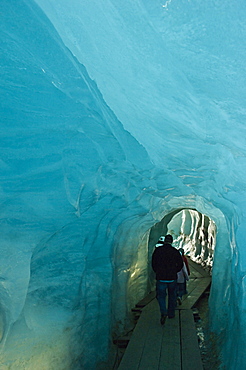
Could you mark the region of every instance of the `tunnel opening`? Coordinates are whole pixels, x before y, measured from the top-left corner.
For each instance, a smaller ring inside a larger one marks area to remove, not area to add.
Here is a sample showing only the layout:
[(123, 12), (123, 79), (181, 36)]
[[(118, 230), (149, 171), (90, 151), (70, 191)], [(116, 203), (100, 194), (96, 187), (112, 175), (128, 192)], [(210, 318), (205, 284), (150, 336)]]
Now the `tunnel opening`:
[[(183, 248), (186, 255), (187, 255), (194, 261), (200, 264), (212, 273), (217, 230), (216, 223), (208, 216), (194, 209), (186, 208), (177, 209), (163, 217), (161, 221), (157, 223), (150, 229), (148, 245), (149, 245), (149, 261), (151, 261), (151, 256), (160, 236), (170, 234), (173, 236), (173, 246), (178, 249)], [(149, 274), (152, 275), (151, 268), (151, 264), (149, 264)]]
[(131, 329), (132, 310), (138, 302), (155, 289), (155, 277), (151, 265), (151, 257), (159, 237), (168, 233), (172, 234), (174, 239), (173, 247), (185, 249), (185, 253), (210, 272), (212, 279), (208, 303), (210, 315), (209, 320), (209, 330), (223, 339), (227, 330), (228, 314), (228, 306), (220, 303), (229, 301), (230, 297), (231, 275), (231, 260), (232, 248), (230, 238), (230, 219), (217, 207), (202, 197), (174, 197), (167, 202), (162, 200), (153, 211), (127, 220), (121, 226), (118, 230), (115, 247), (114, 272), (112, 316), (113, 320), (112, 331), (114, 337), (121, 335)]
[[(140, 260), (145, 259), (139, 253), (140, 249), (144, 255), (144, 240), (146, 240), (147, 260), (148, 260), (146, 298), (155, 291), (155, 276), (151, 265), (152, 255), (160, 237), (170, 233), (173, 237), (173, 246), (178, 249), (183, 248), (185, 252), (192, 260), (200, 265), (211, 274), (213, 265), (215, 247), (216, 245), (217, 229), (215, 221), (210, 217), (194, 208), (178, 208), (168, 213), (158, 222), (153, 225), (144, 236), (140, 242), (136, 252)], [(127, 285), (129, 289), (128, 292), (137, 291), (132, 289), (133, 281), (135, 281), (136, 285), (140, 286), (136, 281), (143, 277), (137, 273), (137, 269), (143, 272), (143, 269), (139, 269), (139, 265), (134, 262), (134, 269), (129, 271), (129, 281)], [(133, 329), (135, 322), (130, 320), (125, 327), (125, 331), (121, 335), (122, 344), (128, 338)], [(139, 312), (139, 301), (134, 308), (133, 300), (131, 300), (131, 307), (130, 317), (138, 318)], [(200, 334), (203, 332), (199, 326)], [(120, 338), (117, 335), (113, 338)], [(205, 348), (204, 342), (203, 347)]]
[[(173, 241), (172, 245), (177, 249), (183, 248), (186, 255), (193, 261), (199, 264), (212, 276), (212, 272), (214, 259), (214, 255), (216, 244), (217, 228), (215, 221), (205, 214), (195, 209), (185, 208), (175, 210), (163, 217), (161, 221), (157, 223), (150, 229), (149, 238), (149, 274), (151, 282), (149, 289), (155, 291), (155, 280), (151, 265), (151, 259), (153, 251), (158, 245), (158, 239), (162, 236), (169, 234), (173, 235)], [(201, 356), (204, 368), (209, 368), (220, 364), (220, 359), (218, 347), (218, 339), (212, 332), (209, 323), (209, 305), (210, 287), (202, 294), (197, 304), (193, 307), (194, 317)]]
[[(212, 292), (214, 293), (213, 308), (217, 305), (218, 301), (223, 293), (218, 285), (226, 273), (226, 278), (230, 280), (230, 270), (228, 264), (228, 260), (230, 257), (230, 245), (227, 226), (225, 217), (222, 212), (211, 204), (204, 203), (204, 200), (197, 197), (194, 199), (174, 198), (167, 203), (159, 205), (159, 209), (155, 215), (155, 220), (160, 220), (153, 222), (153, 214), (149, 213), (145, 216), (127, 220), (118, 231), (114, 251), (114, 276), (112, 297), (113, 324), (117, 331), (121, 331), (124, 327), (128, 325), (128, 318), (132, 308), (141, 299), (152, 290), (155, 289), (155, 279), (151, 264), (152, 254), (160, 236), (168, 233), (172, 234), (174, 239), (173, 246), (177, 248), (183, 247), (186, 254), (206, 268), (210, 270), (213, 278), (215, 272), (216, 280)], [(219, 319), (215, 313), (214, 320)], [(223, 274), (221, 274), (221, 268), (223, 265)], [(180, 207), (180, 203), (184, 203), (184, 206)], [(165, 208), (162, 212), (160, 208)]]

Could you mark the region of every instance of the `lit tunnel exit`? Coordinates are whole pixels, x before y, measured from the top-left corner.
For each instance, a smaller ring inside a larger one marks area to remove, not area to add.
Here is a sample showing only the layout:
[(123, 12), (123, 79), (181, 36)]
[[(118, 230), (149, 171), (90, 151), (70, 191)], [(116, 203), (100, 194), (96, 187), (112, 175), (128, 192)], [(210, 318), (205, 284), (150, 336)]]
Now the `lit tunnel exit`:
[[(226, 302), (231, 289), (231, 254), (230, 235), (227, 222), (229, 217), (211, 203), (207, 203), (197, 197), (194, 202), (187, 200), (187, 204), (180, 207), (176, 205), (181, 203), (180, 199), (176, 199), (160, 214), (154, 219), (158, 221), (153, 223), (148, 229), (144, 227), (140, 228), (137, 222), (138, 232), (144, 231), (139, 240), (138, 245), (134, 245), (131, 254), (126, 254), (122, 247), (121, 264), (116, 271), (124, 273), (126, 290), (119, 289), (120, 284), (117, 285), (117, 298), (114, 311), (119, 314), (119, 308), (128, 308), (131, 315), (134, 307), (139, 307), (150, 299), (156, 302), (155, 297), (156, 280), (151, 262), (153, 252), (160, 236), (171, 234), (173, 238), (173, 246), (178, 249), (182, 247), (190, 258), (189, 263), (191, 273), (187, 288), (188, 293), (182, 300), (182, 304), (177, 306), (177, 312), (193, 307), (208, 287), (209, 294), (204, 295), (209, 326), (205, 329), (218, 341), (227, 332), (228, 310), (229, 306), (220, 302)], [(127, 246), (131, 240), (132, 229), (136, 230), (136, 225), (131, 220), (128, 224)], [(123, 297), (127, 297), (125, 307), (119, 297), (120, 292)], [(198, 270), (198, 275), (195, 275), (194, 269)], [(157, 313), (159, 316), (159, 310), (157, 306)], [(211, 285), (211, 274), (213, 278)], [(121, 275), (117, 274), (117, 279)]]
[[(231, 249), (225, 215), (217, 208), (199, 198), (193, 200), (182, 198), (182, 203), (190, 203), (179, 207), (177, 203), (181, 204), (181, 199), (174, 199), (157, 218), (158, 222), (153, 223), (152, 214), (147, 213), (148, 221), (143, 223), (143, 217), (137, 217), (134, 223), (132, 218), (123, 224), (119, 231), (115, 246), (115, 253), (117, 257), (114, 264), (114, 279), (112, 296), (113, 330), (118, 333), (128, 327), (132, 313), (132, 309), (138, 302), (155, 289), (156, 282), (151, 263), (153, 252), (160, 236), (170, 233), (174, 238), (173, 246), (177, 248), (183, 247), (186, 255), (190, 256), (193, 261), (201, 265), (212, 274), (212, 283), (210, 292), (209, 309), (212, 314), (211, 319), (211, 328), (217, 332), (218, 325), (221, 332), (225, 330), (224, 319), (228, 317), (226, 304), (221, 306), (220, 302), (227, 298), (226, 294), (230, 293), (231, 278), (230, 267), (230, 262)], [(220, 288), (224, 286), (227, 287), (226, 291)], [(216, 308), (220, 304), (220, 311)]]
[(171, 234), (174, 238), (173, 245), (176, 249), (183, 248), (186, 254), (192, 258), (196, 262), (200, 264), (206, 269), (211, 270), (213, 265), (214, 253), (216, 242), (216, 223), (209, 217), (194, 209), (184, 208), (186, 209), (178, 209), (168, 214), (158, 223), (152, 227), (149, 236), (149, 260), (151, 260), (151, 255), (158, 240), (161, 235)]
[(205, 215), (195, 210), (188, 209), (184, 209), (175, 215), (169, 223), (167, 232), (173, 235), (175, 240), (174, 246), (178, 248), (184, 248), (186, 254), (188, 254), (194, 260), (204, 266), (210, 269), (212, 268), (214, 251), (216, 243), (216, 224), (212, 219)]

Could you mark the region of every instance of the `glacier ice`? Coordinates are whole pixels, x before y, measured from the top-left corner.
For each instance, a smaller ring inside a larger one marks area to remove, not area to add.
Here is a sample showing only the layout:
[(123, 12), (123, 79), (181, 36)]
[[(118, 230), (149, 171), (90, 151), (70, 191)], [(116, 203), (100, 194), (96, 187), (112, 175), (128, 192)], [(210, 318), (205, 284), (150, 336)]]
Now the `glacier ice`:
[[(241, 369), (245, 367), (246, 310), (245, 263), (245, 185), (246, 181), (245, 140), (245, 50), (244, 46), (246, 5), (243, 0), (237, 2), (210, 0), (203, 2), (196, 0), (145, 1), (93, 0), (82, 3), (78, 0), (2, 0), (0, 29), (1, 45), (1, 186), (0, 190), (1, 210), (0, 326), (1, 332), (1, 369), (93, 369), (106, 363), (110, 354), (112, 333), (120, 332), (127, 323), (128, 313), (134, 304), (146, 294), (153, 284), (149, 262), (152, 249), (162, 231), (172, 230), (178, 243), (180, 237), (193, 233), (198, 214), (209, 219), (211, 234), (217, 232), (213, 260), (213, 282), (210, 299), (211, 329), (221, 338), (221, 357), (227, 369)], [(182, 236), (177, 234), (183, 216)]]

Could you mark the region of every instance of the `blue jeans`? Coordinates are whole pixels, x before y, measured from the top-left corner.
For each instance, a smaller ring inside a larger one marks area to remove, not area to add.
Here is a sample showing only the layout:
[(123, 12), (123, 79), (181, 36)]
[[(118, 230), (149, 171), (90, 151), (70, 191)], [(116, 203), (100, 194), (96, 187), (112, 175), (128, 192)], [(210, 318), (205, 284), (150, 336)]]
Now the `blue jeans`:
[[(156, 284), (157, 299), (160, 307), (160, 311), (162, 315), (168, 315), (168, 317), (174, 317), (175, 315), (176, 300), (177, 296), (176, 290), (177, 288), (177, 280), (176, 280), (172, 282), (163, 282), (157, 281)], [(166, 307), (166, 300), (167, 290), (168, 292), (168, 310)]]
[(177, 296), (181, 298), (182, 298), (186, 291), (185, 286), (185, 282), (183, 283), (178, 283), (177, 286)]

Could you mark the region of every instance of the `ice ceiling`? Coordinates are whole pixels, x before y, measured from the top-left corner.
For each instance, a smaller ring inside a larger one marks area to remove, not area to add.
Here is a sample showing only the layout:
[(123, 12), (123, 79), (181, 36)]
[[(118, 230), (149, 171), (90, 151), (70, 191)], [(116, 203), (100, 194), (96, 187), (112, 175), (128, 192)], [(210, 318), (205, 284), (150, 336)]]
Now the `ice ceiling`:
[(170, 215), (185, 208), (196, 210), (212, 219), (217, 230), (210, 304), (211, 327), (220, 337), (223, 363), (227, 369), (245, 369), (246, 321), (246, 289), (245, 285), (246, 255), (245, 241), (246, 177), (245, 115), (246, 1), (212, 0), (171, 0), (167, 1), (151, 0), (87, 0), (1, 0), (0, 44), (1, 56), (1, 178), (0, 199), (1, 203), (0, 244), (1, 251), (0, 286), (1, 369), (87, 369), (93, 369), (108, 359), (112, 332), (122, 329), (129, 308), (148, 291), (148, 257), (150, 253), (149, 237), (151, 228)]

